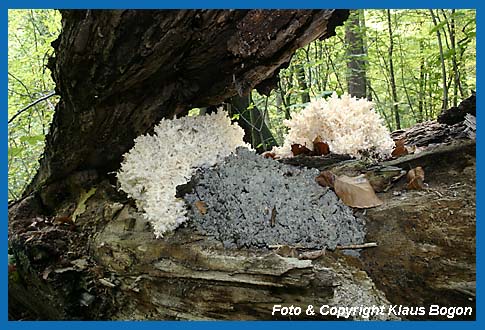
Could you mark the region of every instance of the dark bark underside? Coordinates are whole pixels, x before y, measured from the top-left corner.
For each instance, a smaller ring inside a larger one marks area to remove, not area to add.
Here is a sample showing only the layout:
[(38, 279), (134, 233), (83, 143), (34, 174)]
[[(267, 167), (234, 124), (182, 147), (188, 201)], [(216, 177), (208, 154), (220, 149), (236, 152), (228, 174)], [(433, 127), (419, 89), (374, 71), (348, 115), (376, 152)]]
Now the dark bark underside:
[(40, 190), (45, 185), (62, 179), (76, 171), (96, 170), (101, 174), (118, 169), (122, 155), (132, 147), (134, 138), (149, 131), (162, 118), (184, 113), (192, 108), (218, 104), (236, 94), (245, 95), (254, 87), (267, 94), (276, 84), (278, 71), (287, 64), (295, 50), (318, 38), (333, 36), (336, 25), (342, 24), (349, 12), (345, 10), (208, 10), (156, 11), (138, 10), (80, 11), (63, 11), (63, 32), (54, 43), (55, 57), (49, 63), (60, 99), (52, 125), (46, 140), (46, 149), (37, 175), (25, 194)]

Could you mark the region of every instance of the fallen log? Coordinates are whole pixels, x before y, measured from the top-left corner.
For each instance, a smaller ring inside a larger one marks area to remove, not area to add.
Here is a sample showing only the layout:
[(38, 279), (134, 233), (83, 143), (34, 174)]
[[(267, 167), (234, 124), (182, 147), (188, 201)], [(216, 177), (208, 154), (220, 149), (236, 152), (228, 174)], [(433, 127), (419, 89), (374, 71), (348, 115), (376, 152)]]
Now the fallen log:
[[(125, 197), (106, 181), (96, 186), (94, 194), (84, 202), (84, 210), (73, 223), (61, 222), (46, 215), (32, 219), (28, 215), (35, 211), (37, 201), (32, 197), (10, 207), (10, 252), (14, 257), (16, 269), (10, 272), (9, 291), (11, 315), (18, 315), (21, 306), (26, 318), (49, 319), (289, 319), (288, 315), (272, 315), (274, 305), (307, 307), (311, 306), (424, 306), (428, 309), (431, 305), (475, 307), (475, 165), (474, 142), (460, 141), (454, 144), (438, 147), (425, 154), (409, 155), (385, 165), (421, 164), (425, 169), (429, 189), (422, 191), (403, 191), (404, 182), (397, 182), (387, 193), (378, 194), (385, 204), (355, 215), (366, 219), (367, 241), (377, 242), (379, 246), (349, 255), (340, 250), (326, 251), (314, 259), (304, 259), (264, 248), (225, 248), (221, 242), (209, 236), (202, 235), (191, 226), (180, 228), (163, 239), (155, 239), (147, 222)], [(448, 319), (446, 315), (433, 316), (428, 314), (422, 316), (404, 315), (374, 315), (370, 319)], [(290, 319), (332, 319), (329, 315), (308, 316), (303, 314)], [(473, 315), (455, 315), (453, 319), (474, 319)], [(363, 317), (358, 315), (349, 318), (358, 319)]]

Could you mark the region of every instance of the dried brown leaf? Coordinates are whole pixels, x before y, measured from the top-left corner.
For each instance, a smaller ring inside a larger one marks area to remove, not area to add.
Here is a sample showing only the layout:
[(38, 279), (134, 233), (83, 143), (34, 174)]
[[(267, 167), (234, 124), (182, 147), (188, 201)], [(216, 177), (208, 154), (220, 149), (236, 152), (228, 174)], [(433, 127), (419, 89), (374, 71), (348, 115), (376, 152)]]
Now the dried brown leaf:
[(16, 271), (16, 265), (13, 264), (9, 264), (8, 267), (8, 272), (9, 274)]
[(274, 158), (276, 158), (276, 154), (272, 152), (266, 151), (268, 152), (265, 152), (262, 154), (264, 158), (276, 159)]
[(327, 170), (326, 171), (322, 171), (315, 179), (318, 184), (324, 187), (327, 187), (334, 188), (335, 176), (333, 173)]
[(392, 151), (391, 156), (395, 158), (396, 158), (409, 154), (409, 151), (405, 145), (405, 140), (404, 138), (396, 141), (395, 142), (395, 149)]
[(296, 248), (288, 246), (289, 245), (281, 245), (283, 246), (278, 247), (275, 252), (279, 255), (283, 257), (288, 257), (297, 258), (299, 254)]
[(207, 206), (205, 202), (201, 201), (196, 201), (194, 204), (195, 206), (202, 215), (205, 215), (207, 212)]
[(324, 249), (313, 251), (302, 252), (302, 253), (298, 255), (298, 259), (303, 260), (313, 260), (317, 259), (326, 254), (326, 250), (324, 247)]
[(53, 270), (50, 266), (46, 268), (42, 273), (42, 278), (45, 280), (47, 280), (49, 275), (52, 271)]
[(416, 154), (418, 154), (426, 150), (428, 148), (426, 147), (412, 146), (408, 146), (410, 147), (407, 147), (409, 153)]
[(405, 145), (405, 138), (400, 138), (402, 139), (396, 140), (394, 142), (396, 147), (403, 146)]
[(409, 190), (419, 190), (424, 189), (424, 180), (425, 174), (423, 168), (419, 166), (415, 168), (410, 170), (407, 175), (407, 179), (408, 183), (406, 187)]
[(64, 224), (72, 224), (74, 223), (71, 217), (69, 216), (58, 216), (60, 217), (56, 217), (54, 220), (55, 223)]
[(317, 136), (313, 142), (313, 155), (318, 156), (326, 155), (330, 153), (329, 145), (325, 142), (322, 140), (320, 136)]
[(335, 192), (345, 205), (357, 208), (369, 208), (381, 205), (383, 203), (376, 195), (374, 190), (367, 179), (362, 175), (355, 177), (350, 177), (344, 175), (340, 176), (336, 176), (334, 186)]
[(292, 145), (291, 146), (291, 150), (294, 156), (300, 155), (301, 154), (305, 155), (309, 155), (311, 152), (312, 151), (305, 146), (298, 144), (294, 144)]

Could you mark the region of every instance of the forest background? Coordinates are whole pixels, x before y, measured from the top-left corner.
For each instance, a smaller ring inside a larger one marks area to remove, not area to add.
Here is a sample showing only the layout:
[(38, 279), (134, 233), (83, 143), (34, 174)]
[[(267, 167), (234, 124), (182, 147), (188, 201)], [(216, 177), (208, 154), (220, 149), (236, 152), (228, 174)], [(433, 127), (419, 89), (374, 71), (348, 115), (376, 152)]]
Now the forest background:
[[(346, 92), (358, 97), (366, 97), (374, 102), (376, 111), (381, 115), (390, 131), (409, 127), (421, 122), (435, 119), (441, 110), (454, 106), (470, 95), (476, 84), (476, 10), (435, 9), (431, 10), (353, 10), (344, 26), (337, 28), (335, 37), (322, 41), (315, 41), (296, 52), (287, 68), (280, 71), (280, 81), (277, 89), (266, 96), (254, 91), (248, 96), (239, 96), (227, 101), (225, 105), (241, 126), (250, 131), (251, 143), (260, 151), (269, 149), (273, 145), (282, 143), (286, 128), (283, 122), (302, 109), (312, 100), (330, 95), (334, 90), (339, 94)], [(46, 64), (52, 53), (50, 43), (56, 39), (61, 29), (61, 14), (55, 10), (9, 10), (8, 27), (9, 52), (8, 57), (8, 139), (9, 201), (18, 198), (35, 173), (44, 147), (44, 138), (48, 131), (58, 99)], [(204, 108), (190, 110), (189, 115), (196, 115), (211, 110)]]

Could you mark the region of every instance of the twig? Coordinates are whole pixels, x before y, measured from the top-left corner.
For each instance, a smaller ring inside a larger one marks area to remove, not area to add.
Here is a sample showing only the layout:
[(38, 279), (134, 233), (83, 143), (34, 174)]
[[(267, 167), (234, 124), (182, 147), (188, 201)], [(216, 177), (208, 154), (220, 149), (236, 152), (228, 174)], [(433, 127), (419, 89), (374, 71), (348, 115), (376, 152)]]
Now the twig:
[(340, 250), (353, 249), (360, 249), (367, 248), (376, 247), (379, 245), (375, 242), (368, 242), (370, 243), (359, 244), (343, 246), (337, 246), (336, 248)]
[(323, 249), (315, 251), (304, 252), (298, 255), (298, 259), (303, 260), (314, 260), (320, 258), (320, 257), (325, 255), (326, 251), (326, 248), (323, 248)]
[[(376, 247), (379, 245), (375, 242), (368, 242), (370, 243), (357, 244), (353, 245), (342, 246), (338, 246), (335, 248), (339, 250), (354, 249), (360, 249), (367, 248)], [(307, 250), (320, 251), (320, 249), (308, 248), (299, 245), (293, 246), (284, 245), (280, 244), (276, 244), (274, 245), (268, 245), (269, 250), (270, 249), (278, 249), (283, 247), (287, 247), (293, 249)]]
[(271, 249), (277, 249), (281, 248), (286, 247), (293, 249), (306, 249), (302, 246), (297, 245), (295, 246), (290, 246), (282, 244), (277, 244), (273, 245), (268, 245), (268, 248)]
[(271, 222), (270, 220), (271, 227), (274, 227), (276, 223), (276, 216), (277, 214), (276, 207), (274, 206), (271, 212)]
[(32, 93), (31, 95), (30, 91), (26, 85), (18, 78), (14, 75), (12, 73), (8, 72), (8, 75), (14, 79), (15, 80), (23, 86), (26, 91), (30, 99), (31, 98), (32, 100)]
[(9, 125), (13, 120), (14, 120), (21, 114), (26, 111), (30, 108), (43, 101), (48, 99), (56, 94), (55, 91), (53, 91), (49, 93), (34, 101), (28, 105), (17, 112), (8, 122)]

